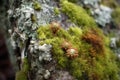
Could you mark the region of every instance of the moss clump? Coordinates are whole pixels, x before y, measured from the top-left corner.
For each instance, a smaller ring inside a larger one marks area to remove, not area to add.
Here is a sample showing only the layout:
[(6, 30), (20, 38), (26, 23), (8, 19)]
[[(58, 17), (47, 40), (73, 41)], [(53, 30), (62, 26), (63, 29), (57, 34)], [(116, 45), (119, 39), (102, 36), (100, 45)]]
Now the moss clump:
[(119, 7), (117, 8), (113, 11), (112, 16), (114, 21), (120, 29), (120, 7)]
[(117, 42), (116, 40), (116, 44), (119, 49), (120, 47), (120, 38)]
[[(99, 44), (104, 46), (104, 50), (103, 53), (96, 52), (94, 57), (90, 55), (95, 53), (94, 52), (90, 51), (92, 47), (94, 51), (95, 49), (96, 51), (96, 47), (93, 48), (94, 40), (94, 38), (91, 38), (92, 41), (89, 43), (81, 38), (84, 36), (84, 33), (88, 33), (93, 36), (93, 33), (90, 33), (89, 32), (89, 30), (92, 30), (92, 28), (87, 28), (81, 29), (77, 27), (71, 27), (70, 29), (66, 30), (65, 30), (60, 27), (60, 28), (54, 35), (51, 30), (50, 25), (46, 25), (48, 26), (43, 26), (39, 28), (37, 32), (38, 32), (38, 37), (42, 42), (43, 43), (51, 44), (53, 46), (52, 50), (51, 54), (52, 53), (54, 60), (58, 61), (57, 62), (57, 68), (60, 69), (68, 70), (76, 79), (81, 80), (118, 80), (119, 77), (118, 76), (119, 69), (116, 63), (115, 58), (115, 57), (110, 50), (106, 45), (108, 45), (108, 44), (104, 42), (106, 42), (104, 37), (100, 30), (96, 28), (95, 29), (94, 35), (98, 35), (97, 38), (99, 39), (104, 38), (101, 40), (97, 40), (99, 41), (94, 44), (98, 43), (96, 44), (100, 45)], [(77, 50), (78, 56), (72, 59), (66, 56), (66, 49), (63, 49), (64, 44), (63, 46), (64, 41), (69, 41), (70, 46), (71, 46)], [(43, 32), (46, 37), (44, 40), (41, 40), (41, 34), (43, 34)], [(102, 40), (102, 44), (101, 42)], [(98, 48), (97, 49), (98, 51)], [(103, 54), (105, 55), (102, 55)]]
[(26, 57), (23, 62), (23, 66), (22, 70), (26, 73), (28, 73), (29, 69), (28, 59)]
[(60, 10), (56, 7), (55, 6), (54, 11), (55, 15), (59, 15), (60, 14)]
[(16, 74), (16, 80), (27, 80), (28, 76), (26, 75), (28, 75), (29, 67), (28, 61), (26, 57), (23, 61), (23, 66), (20, 72), (19, 70)]
[(82, 37), (82, 41), (83, 40), (92, 45), (92, 49), (91, 47), (90, 52), (92, 53), (92, 57), (94, 54), (94, 57), (96, 53), (104, 53), (104, 47), (103, 38), (98, 34), (97, 30), (93, 29), (88, 29), (90, 30), (86, 31)]
[(88, 26), (89, 27), (96, 26), (96, 24), (93, 18), (89, 16), (85, 10), (81, 7), (73, 3), (69, 2), (66, 0), (62, 0), (61, 2), (62, 12), (63, 12), (69, 17), (71, 21), (80, 26)]
[(34, 9), (38, 11), (40, 11), (41, 10), (41, 6), (39, 2), (35, 1), (33, 4)]
[(20, 71), (16, 73), (16, 79), (14, 80), (27, 80), (27, 76), (26, 73), (22, 72), (24, 71)]
[(72, 27), (69, 29), (69, 33), (72, 35), (81, 36), (83, 32), (81, 28), (76, 27)]
[(33, 14), (31, 14), (31, 20), (33, 23), (37, 21), (37, 19), (35, 15)]

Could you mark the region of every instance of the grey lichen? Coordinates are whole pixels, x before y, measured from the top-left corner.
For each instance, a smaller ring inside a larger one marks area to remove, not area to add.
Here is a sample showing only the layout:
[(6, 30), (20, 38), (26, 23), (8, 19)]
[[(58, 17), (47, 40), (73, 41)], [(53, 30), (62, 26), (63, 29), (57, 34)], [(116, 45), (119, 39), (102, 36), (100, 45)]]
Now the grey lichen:
[[(112, 9), (108, 7), (101, 5), (97, 8), (92, 10), (92, 14), (95, 19), (96, 22), (100, 25), (104, 27), (107, 25), (105, 24), (109, 24), (112, 20), (111, 13), (112, 15)], [(106, 15), (106, 13), (107, 13), (107, 14)]]

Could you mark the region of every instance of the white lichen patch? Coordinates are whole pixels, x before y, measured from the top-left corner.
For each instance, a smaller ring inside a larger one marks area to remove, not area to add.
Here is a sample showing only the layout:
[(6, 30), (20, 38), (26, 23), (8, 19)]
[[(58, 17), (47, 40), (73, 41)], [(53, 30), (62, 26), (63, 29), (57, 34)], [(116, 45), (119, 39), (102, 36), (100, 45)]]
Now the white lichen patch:
[(45, 44), (41, 46), (39, 46), (39, 51), (40, 51), (39, 55), (40, 54), (39, 56), (39, 60), (42, 61), (43, 60), (47, 61), (51, 61), (52, 60), (51, 51), (52, 46), (50, 45)]

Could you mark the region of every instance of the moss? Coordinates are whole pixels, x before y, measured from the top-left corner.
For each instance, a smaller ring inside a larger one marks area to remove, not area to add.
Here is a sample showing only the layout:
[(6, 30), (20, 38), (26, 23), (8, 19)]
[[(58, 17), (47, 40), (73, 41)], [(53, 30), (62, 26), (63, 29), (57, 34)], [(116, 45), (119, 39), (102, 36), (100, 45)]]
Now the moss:
[(111, 32), (107, 35), (111, 38), (116, 36), (115, 32)]
[(29, 68), (28, 59), (26, 57), (23, 62), (23, 66), (22, 70), (27, 74), (29, 70), (30, 66)]
[(106, 37), (105, 35), (104, 40), (104, 45), (108, 47), (110, 46), (110, 37)]
[(93, 29), (89, 29), (89, 31), (85, 32), (82, 36), (82, 40), (83, 40), (88, 43), (92, 45), (92, 48), (90, 48), (90, 52), (92, 53), (92, 56), (95, 56), (96, 52), (97, 54), (100, 53), (104, 53), (104, 45), (102, 36), (100, 36), (98, 32), (96, 31), (98, 30)]
[(38, 11), (40, 11), (41, 10), (41, 6), (39, 2), (35, 1), (33, 4), (34, 9)]
[[(118, 69), (118, 68), (116, 64), (116, 63), (111, 64), (112, 62), (113, 61), (109, 62), (107, 62), (111, 59), (106, 59), (102, 57), (98, 57), (103, 59), (99, 59), (96, 61), (95, 62), (94, 68), (95, 66), (94, 72), (95, 70), (96, 74), (97, 72), (100, 78), (99, 80), (109, 80), (107, 79), (113, 80), (117, 80), (118, 79), (117, 75), (118, 77), (118, 73), (115, 73), (119, 71), (117, 71)], [(109, 77), (111, 76), (111, 72), (114, 72), (112, 74), (115, 76)], [(115, 78), (117, 79), (114, 79)]]
[(62, 12), (63, 12), (69, 17), (71, 21), (80, 26), (84, 26), (91, 27), (96, 26), (96, 24), (93, 18), (89, 16), (85, 10), (81, 7), (73, 3), (69, 2), (66, 0), (62, 0), (61, 2)]
[(16, 73), (16, 79), (14, 80), (27, 80), (27, 75), (22, 71), (20, 71)]
[(16, 73), (16, 80), (27, 80), (28, 75), (27, 77), (27, 75), (29, 70), (29, 66), (27, 58), (26, 57), (23, 61), (23, 66), (21, 70)]
[(67, 0), (74, 3), (77, 3), (78, 0)]
[(119, 49), (120, 47), (120, 38), (117, 42), (116, 40), (116, 44)]
[(55, 15), (59, 15), (60, 14), (60, 10), (56, 7), (55, 6), (54, 11)]
[(71, 74), (77, 78), (77, 79), (81, 79), (82, 74), (82, 70), (80, 66), (81, 62), (80, 64), (79, 59), (75, 59), (75, 60), (70, 62), (70, 68), (69, 66)]
[(83, 35), (82, 34), (82, 29), (77, 27), (72, 27), (68, 30), (69, 34), (79, 36)]
[(120, 73), (120, 58), (118, 56), (116, 59), (117, 65), (119, 68), (119, 75)]
[[(54, 47), (52, 47), (52, 52), (51, 52), (53, 56), (54, 60), (56, 60), (57, 64), (57, 68), (60, 69), (68, 70), (72, 76), (79, 80), (113, 80), (118, 80), (118, 71), (119, 73), (118, 67), (116, 63), (114, 54), (112, 53), (107, 45), (108, 45), (108, 42), (102, 44), (104, 47), (104, 52), (101, 54), (105, 54), (103, 55), (98, 54), (98, 52), (96, 52), (96, 56), (92, 56), (90, 55), (94, 53), (89, 51), (93, 46), (87, 42), (83, 40), (82, 41), (82, 37), (85, 33), (89, 33), (88, 32), (93, 29), (91, 27), (87, 28), (81, 29), (77, 27), (71, 27), (67, 30), (65, 30), (60, 27), (59, 31), (56, 32), (56, 35), (52, 34), (52, 32), (50, 28), (50, 25), (46, 25), (48, 26), (43, 26), (39, 28), (37, 32), (38, 32), (38, 38), (44, 43), (50, 44)], [(79, 56), (72, 59), (66, 56), (66, 50), (62, 48), (64, 41), (69, 41), (69, 42), (71, 45), (71, 47), (77, 49)], [(96, 31), (93, 33), (99, 36), (96, 37), (104, 38), (102, 40), (103, 43), (105, 39), (106, 40), (103, 34), (99, 29), (95, 28)], [(43, 32), (46, 37), (46, 38), (41, 40), (41, 34), (43, 34)]]
[(31, 20), (33, 23), (37, 21), (37, 19), (35, 15), (33, 13), (31, 16)]
[[(40, 39), (49, 38), (53, 38), (52, 31), (50, 29), (49, 25), (45, 25), (47, 26), (40, 26), (40, 28), (36, 31), (40, 33), (38, 33), (38, 38)], [(42, 36), (41, 37), (41, 35), (42, 35)]]
[(113, 11), (112, 16), (114, 21), (120, 29), (120, 7), (119, 7), (117, 8)]
[(117, 0), (102, 0), (102, 4), (109, 7), (114, 8), (118, 7), (120, 5), (115, 1)]

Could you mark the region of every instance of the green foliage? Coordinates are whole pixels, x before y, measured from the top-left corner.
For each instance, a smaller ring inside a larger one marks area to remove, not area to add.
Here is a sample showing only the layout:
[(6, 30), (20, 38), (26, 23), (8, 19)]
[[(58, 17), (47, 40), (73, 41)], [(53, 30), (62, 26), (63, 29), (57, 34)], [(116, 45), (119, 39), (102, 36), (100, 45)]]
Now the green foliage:
[(54, 7), (54, 11), (55, 15), (59, 15), (60, 14), (60, 10), (56, 7), (55, 9)]
[(96, 24), (93, 18), (89, 16), (85, 10), (81, 7), (73, 3), (69, 2), (66, 0), (62, 0), (61, 2), (62, 12), (63, 12), (69, 17), (71, 21), (80, 26), (86, 26), (91, 27), (96, 26)]
[(34, 9), (38, 11), (40, 11), (41, 10), (41, 6), (39, 2), (35, 1), (33, 4)]
[(120, 7), (119, 7), (115, 9), (112, 14), (113, 19), (117, 25), (118, 26), (120, 26)]
[[(88, 32), (92, 29), (90, 27), (88, 28), (81, 29), (77, 27), (72, 27), (67, 30), (65, 30), (61, 28), (56, 32), (56, 35), (52, 34), (52, 32), (50, 28), (50, 25), (46, 25), (48, 26), (41, 26), (38, 30), (38, 37), (42, 42), (43, 43), (51, 44), (53, 46), (52, 50), (51, 54), (52, 53), (54, 60), (58, 61), (57, 62), (57, 68), (59, 69), (63, 69), (68, 70), (71, 74), (73, 76), (77, 79), (80, 80), (114, 80), (118, 80), (118, 71), (119, 73), (118, 66), (116, 64), (115, 57), (107, 46), (108, 42), (104, 36), (103, 37), (103, 33), (98, 29), (96, 28), (95, 27), (96, 31), (94, 34), (100, 35), (96, 37), (101, 37), (103, 38), (102, 41), (106, 40), (104, 45), (105, 52), (104, 50), (103, 54), (104, 52), (104, 55), (99, 55), (101, 54), (96, 53), (96, 56), (90, 56), (91, 54), (90, 50), (92, 47), (92, 45), (88, 43), (83, 40), (82, 40), (81, 36), (85, 35), (83, 34)], [(66, 51), (61, 46), (64, 41), (64, 40), (69, 41), (69, 42), (72, 46), (78, 50), (79, 56), (73, 59), (68, 58), (66, 55)], [(45, 37), (41, 36), (43, 33)]]

